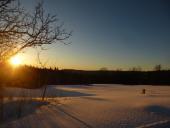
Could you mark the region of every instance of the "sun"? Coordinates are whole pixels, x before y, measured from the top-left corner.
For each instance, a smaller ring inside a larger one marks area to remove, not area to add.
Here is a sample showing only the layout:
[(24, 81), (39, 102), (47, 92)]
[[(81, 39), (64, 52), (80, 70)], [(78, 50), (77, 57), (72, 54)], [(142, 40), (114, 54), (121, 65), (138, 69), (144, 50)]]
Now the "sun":
[(10, 59), (10, 63), (14, 66), (19, 66), (21, 63), (21, 58), (19, 56), (15, 56)]

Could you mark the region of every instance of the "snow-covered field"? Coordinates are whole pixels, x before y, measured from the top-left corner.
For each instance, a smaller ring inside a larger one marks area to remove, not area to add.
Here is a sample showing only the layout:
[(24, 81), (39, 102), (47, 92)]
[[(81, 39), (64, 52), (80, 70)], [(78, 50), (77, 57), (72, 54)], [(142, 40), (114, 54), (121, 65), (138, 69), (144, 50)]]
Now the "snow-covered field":
[[(7, 99), (13, 99), (14, 102), (17, 97), (23, 96), (33, 100), (26, 103), (24, 103), (22, 109), (21, 118), (12, 118), (5, 122), (1, 127), (14, 128), (170, 128), (170, 86), (134, 86), (112, 85), (94, 85), (90, 86), (74, 85), (55, 86), (50, 85), (52, 86), (48, 86), (46, 97), (47, 97), (45, 101), (41, 101), (42, 89), (30, 90), (19, 89), (7, 88), (5, 92)], [(11, 103), (6, 100), (7, 107), (9, 106), (11, 107), (15, 105), (15, 103)], [(146, 90), (146, 94), (141, 93), (143, 88), (147, 89)], [(6, 117), (10, 117), (9, 113)]]

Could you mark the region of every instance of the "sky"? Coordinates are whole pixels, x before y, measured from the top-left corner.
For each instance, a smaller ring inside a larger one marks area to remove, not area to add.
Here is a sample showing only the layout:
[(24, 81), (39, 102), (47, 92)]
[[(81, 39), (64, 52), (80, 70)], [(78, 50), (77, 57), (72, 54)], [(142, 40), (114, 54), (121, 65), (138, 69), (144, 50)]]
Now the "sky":
[[(44, 0), (44, 7), (46, 11), (52, 14), (57, 14), (60, 21), (65, 23), (65, 28), (69, 31), (73, 31), (71, 38), (67, 41), (72, 43), (68, 45), (57, 43), (54, 45), (46, 46), (48, 50), (41, 51), (40, 57), (44, 63), (52, 67), (56, 66), (60, 69), (72, 69), (93, 70), (97, 70), (103, 67), (113, 70), (120, 69), (127, 70), (133, 67), (140, 66), (144, 70), (151, 70), (155, 65), (160, 64), (165, 68), (170, 68), (170, 0)], [(33, 65), (37, 64), (37, 57), (35, 49), (26, 49), (22, 55), (23, 63)], [(20, 0), (27, 9), (32, 9), (35, 5), (37, 0)]]

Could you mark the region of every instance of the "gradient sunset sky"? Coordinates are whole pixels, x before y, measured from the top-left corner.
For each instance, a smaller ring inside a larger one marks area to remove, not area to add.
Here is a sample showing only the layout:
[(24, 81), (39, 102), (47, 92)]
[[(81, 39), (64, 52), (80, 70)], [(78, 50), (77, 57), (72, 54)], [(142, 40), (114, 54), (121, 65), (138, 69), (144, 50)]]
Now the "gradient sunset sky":
[[(166, 68), (170, 67), (170, 0), (44, 0), (44, 6), (47, 12), (53, 14), (57, 14), (61, 22), (64, 21), (65, 27), (68, 31), (73, 30), (73, 36), (67, 41), (73, 43), (66, 45), (59, 43), (54, 45), (48, 46), (48, 50), (42, 51), (40, 56), (43, 61), (49, 61), (46, 63), (50, 66), (55, 66), (61, 69), (73, 69), (96, 70), (102, 67), (106, 67), (111, 70), (118, 69), (122, 69), (127, 70), (132, 67), (139, 66), (145, 70), (152, 69), (156, 64), (160, 64)], [(27, 49), (21, 56), (24, 63), (33, 65), (37, 63), (36, 58), (36, 50), (32, 49)], [(36, 0), (20, 0), (27, 9), (31, 9), (36, 4)]]

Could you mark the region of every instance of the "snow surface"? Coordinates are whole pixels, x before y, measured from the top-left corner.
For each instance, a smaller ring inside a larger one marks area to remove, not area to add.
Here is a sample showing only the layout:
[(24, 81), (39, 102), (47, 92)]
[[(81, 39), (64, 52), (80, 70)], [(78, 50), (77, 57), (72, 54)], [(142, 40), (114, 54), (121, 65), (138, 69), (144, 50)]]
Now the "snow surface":
[[(43, 103), (41, 100), (43, 89), (32, 89), (6, 88), (5, 91), (6, 101), (7, 106), (14, 106), (15, 104), (11, 104), (9, 99), (13, 98), (13, 101), (19, 97), (23, 97), (33, 100), (23, 104), (21, 118), (13, 118), (8, 115), (10, 119), (1, 124), (1, 127), (14, 128), (170, 128), (170, 86), (150, 86), (142, 85), (138, 86), (116, 85), (97, 85), (70, 85), (58, 86), (52, 85), (48, 86), (46, 95), (46, 99)], [(142, 89), (146, 88), (146, 94), (142, 94)]]

